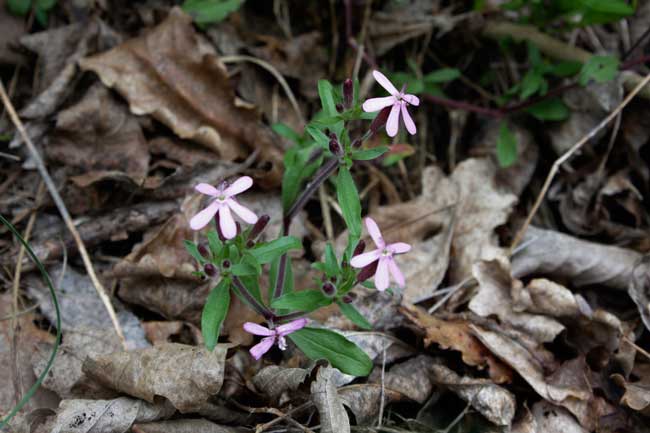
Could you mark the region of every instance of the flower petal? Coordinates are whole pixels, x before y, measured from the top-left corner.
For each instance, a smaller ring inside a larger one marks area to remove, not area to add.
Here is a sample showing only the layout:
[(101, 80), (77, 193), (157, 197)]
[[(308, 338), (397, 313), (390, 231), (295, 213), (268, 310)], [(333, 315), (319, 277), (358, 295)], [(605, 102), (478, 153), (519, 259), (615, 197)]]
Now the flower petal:
[(231, 197), (240, 193), (250, 188), (253, 184), (253, 179), (248, 176), (243, 176), (235, 181), (228, 187), (224, 191), (224, 195), (227, 197)]
[(288, 323), (278, 326), (275, 330), (279, 336), (284, 336), (303, 328), (309, 321), (305, 318), (300, 318)]
[(365, 217), (365, 223), (369, 234), (372, 238), (377, 247), (381, 250), (385, 247), (385, 242), (379, 229), (375, 221), (369, 217)]
[(219, 210), (222, 204), (214, 200), (210, 205), (195, 215), (190, 221), (190, 227), (194, 230), (200, 230), (205, 227)]
[(379, 291), (383, 291), (387, 289), (389, 285), (389, 274), (388, 265), (387, 261), (390, 259), (383, 257), (379, 261), (374, 281), (375, 282), (375, 286)]
[(219, 222), (221, 231), (223, 235), (226, 239), (230, 239), (234, 238), (237, 234), (237, 228), (234, 220), (231, 214), (230, 209), (227, 205), (223, 205), (219, 210)]
[(205, 183), (199, 183), (199, 184), (195, 186), (195, 190), (203, 194), (215, 197), (216, 196), (218, 195), (219, 191), (213, 186), (209, 184)]
[(402, 104), (401, 107), (402, 117), (407, 130), (411, 135), (413, 135), (417, 132), (416, 126), (411, 117), (407, 109), (407, 108), (406, 104)]
[(271, 336), (262, 339), (261, 342), (254, 346), (249, 350), (250, 353), (254, 359), (259, 360), (273, 345), (275, 341), (276, 337), (275, 336)]
[(393, 277), (394, 280), (401, 289), (405, 286), (405, 278), (403, 274), (397, 265), (394, 259), (392, 257), (387, 260), (388, 268)]
[(243, 324), (243, 329), (247, 332), (254, 335), (265, 336), (270, 336), (275, 335), (275, 332), (261, 325), (251, 322), (247, 322)]
[(255, 213), (254, 213), (249, 209), (231, 198), (228, 198), (225, 202), (228, 207), (244, 221), (249, 224), (254, 224), (257, 222), (258, 218)]
[(397, 101), (394, 96), (388, 96), (386, 97), (372, 98), (367, 100), (363, 103), (362, 107), (365, 112), (374, 112), (379, 111), (384, 108), (393, 104)]
[(405, 253), (411, 250), (411, 245), (402, 242), (398, 242), (398, 243), (389, 244), (386, 248), (392, 253), (397, 254)]
[(389, 136), (393, 137), (397, 135), (399, 124), (399, 119), (400, 105), (402, 105), (398, 103), (392, 106), (386, 125), (386, 131)]
[(362, 268), (375, 261), (380, 257), (381, 251), (379, 249), (354, 256), (350, 261), (350, 266), (357, 268)]
[(402, 97), (402, 99), (406, 101), (409, 104), (415, 106), (419, 106), (420, 101), (418, 97), (414, 95), (410, 94), (404, 94)]
[(376, 81), (387, 91), (394, 96), (396, 96), (400, 93), (388, 79), (385, 75), (380, 72), (376, 70), (374, 72), (373, 70), (373, 75)]

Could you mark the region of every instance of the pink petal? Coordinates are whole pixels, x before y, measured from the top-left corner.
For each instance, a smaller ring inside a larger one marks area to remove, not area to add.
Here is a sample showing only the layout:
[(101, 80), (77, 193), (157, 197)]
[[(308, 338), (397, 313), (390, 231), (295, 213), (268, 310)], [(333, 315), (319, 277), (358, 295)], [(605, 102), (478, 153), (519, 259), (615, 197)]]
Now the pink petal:
[(381, 233), (375, 221), (369, 217), (365, 217), (365, 223), (369, 234), (372, 238), (378, 249), (382, 249), (385, 247), (385, 243)]
[(200, 230), (205, 227), (219, 210), (221, 206), (221, 203), (217, 201), (213, 201), (210, 205), (195, 215), (190, 221), (190, 227), (194, 230)]
[(231, 214), (230, 209), (227, 205), (223, 205), (219, 210), (219, 222), (221, 231), (223, 235), (226, 239), (231, 239), (235, 237), (237, 233), (237, 230), (235, 222)]
[(402, 99), (406, 101), (409, 104), (415, 106), (419, 106), (419, 104), (420, 102), (418, 97), (414, 95), (410, 94), (404, 94), (402, 97)]
[(401, 242), (397, 242), (399, 243), (388, 244), (387, 248), (390, 252), (396, 254), (405, 253), (411, 250), (411, 246), (409, 244)]
[(358, 268), (362, 268), (375, 261), (380, 257), (381, 251), (379, 249), (361, 254), (353, 257), (350, 261), (351, 266)]
[(402, 104), (401, 107), (402, 117), (407, 130), (413, 136), (416, 132), (416, 127), (407, 109), (406, 104)]
[(386, 131), (389, 136), (393, 137), (397, 135), (399, 124), (399, 120), (400, 104), (396, 103), (392, 108), (389, 115), (386, 125)]
[(387, 260), (388, 264), (388, 268), (393, 277), (394, 280), (401, 289), (405, 286), (405, 278), (403, 274), (397, 265), (394, 259), (392, 257)]
[(249, 209), (240, 204), (233, 199), (229, 198), (225, 202), (228, 207), (243, 220), (249, 224), (254, 224), (257, 222), (258, 218), (255, 213), (254, 213)]
[(238, 179), (232, 183), (229, 187), (224, 190), (224, 195), (227, 197), (231, 197), (240, 193), (250, 188), (253, 184), (253, 179), (248, 176), (243, 176)]
[(372, 98), (367, 100), (363, 103), (362, 107), (365, 112), (375, 112), (380, 110), (395, 103), (396, 101), (394, 96), (388, 96), (386, 97)]
[(375, 286), (379, 291), (383, 291), (387, 289), (389, 285), (389, 272), (388, 267), (387, 258), (383, 258), (379, 260), (379, 261), (376, 273), (375, 274)]
[(270, 337), (262, 338), (261, 342), (254, 346), (249, 350), (250, 353), (254, 359), (259, 360), (273, 345), (275, 341), (275, 336)]
[(376, 81), (387, 91), (394, 96), (396, 96), (400, 93), (388, 79), (385, 75), (380, 72), (376, 70), (374, 72), (373, 70), (373, 75)]
[(243, 324), (243, 329), (247, 332), (254, 335), (265, 336), (270, 336), (275, 335), (275, 332), (261, 325), (251, 322), (247, 322)]
[(219, 192), (215, 187), (209, 184), (205, 183), (199, 183), (199, 184), (195, 186), (195, 190), (203, 194), (211, 196), (217, 196)]
[(307, 318), (301, 318), (279, 326), (275, 330), (279, 336), (284, 336), (303, 328), (308, 322)]

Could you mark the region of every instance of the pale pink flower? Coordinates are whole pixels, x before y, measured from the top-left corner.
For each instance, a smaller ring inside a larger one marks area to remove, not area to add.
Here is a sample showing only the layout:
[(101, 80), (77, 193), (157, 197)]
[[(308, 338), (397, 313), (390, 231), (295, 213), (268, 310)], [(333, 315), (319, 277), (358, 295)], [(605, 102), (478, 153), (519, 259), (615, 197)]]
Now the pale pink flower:
[(231, 211), (238, 215), (246, 223), (253, 224), (257, 222), (258, 218), (251, 210), (238, 203), (234, 197), (238, 194), (248, 189), (252, 186), (253, 182), (252, 178), (244, 175), (229, 185), (224, 181), (217, 189), (213, 186), (205, 183), (200, 183), (195, 187), (196, 191), (214, 198), (208, 206), (193, 217), (190, 221), (190, 227), (194, 230), (199, 230), (205, 227), (216, 214), (219, 213), (219, 226), (224, 237), (228, 239), (232, 239), (236, 236), (237, 232), (236, 224), (231, 213)]
[(393, 257), (394, 254), (399, 254), (408, 252), (412, 247), (408, 244), (401, 242), (386, 244), (377, 225), (373, 219), (366, 217), (365, 222), (368, 231), (378, 249), (354, 256), (349, 263), (356, 268), (362, 268), (369, 265), (374, 262), (378, 261), (375, 277), (375, 286), (378, 290), (383, 291), (389, 286), (389, 273), (394, 281), (401, 289), (405, 286), (405, 279), (403, 274), (397, 265)]
[(273, 329), (269, 329), (261, 325), (247, 321), (243, 326), (244, 330), (251, 334), (265, 337), (256, 345), (249, 350), (250, 353), (257, 361), (277, 342), (278, 347), (282, 350), (286, 349), (287, 345), (285, 336), (291, 333), (303, 328), (308, 322), (306, 318), (301, 318), (279, 326)]
[(376, 112), (381, 110), (386, 107), (393, 106), (386, 122), (386, 131), (389, 136), (393, 137), (397, 134), (399, 123), (400, 111), (405, 126), (408, 132), (412, 135), (416, 133), (416, 126), (407, 109), (408, 105), (419, 106), (419, 98), (413, 94), (404, 94), (404, 88), (399, 92), (384, 74), (376, 70), (372, 72), (375, 79), (391, 96), (367, 99), (362, 105), (364, 112)]

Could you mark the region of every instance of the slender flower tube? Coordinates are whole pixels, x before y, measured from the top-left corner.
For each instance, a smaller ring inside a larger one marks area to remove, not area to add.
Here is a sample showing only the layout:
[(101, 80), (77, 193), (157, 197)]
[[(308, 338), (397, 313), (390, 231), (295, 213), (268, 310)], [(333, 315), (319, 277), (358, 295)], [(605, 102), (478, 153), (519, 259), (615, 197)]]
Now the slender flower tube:
[(259, 218), (251, 210), (238, 203), (234, 197), (252, 186), (253, 180), (248, 176), (243, 176), (235, 181), (230, 185), (223, 183), (217, 188), (211, 185), (204, 183), (199, 184), (194, 188), (199, 192), (214, 198), (208, 206), (193, 217), (190, 221), (190, 227), (194, 230), (200, 230), (205, 227), (214, 216), (218, 213), (219, 227), (221, 232), (226, 239), (233, 239), (237, 234), (237, 226), (232, 216), (231, 211), (237, 215), (248, 224), (255, 224)]
[(282, 350), (286, 349), (287, 345), (285, 336), (302, 328), (307, 324), (307, 318), (301, 318), (279, 326), (273, 329), (269, 329), (261, 325), (250, 322), (246, 322), (243, 327), (246, 332), (256, 335), (265, 337), (256, 345), (249, 350), (254, 359), (258, 360), (277, 342), (278, 347)]
[(354, 256), (350, 262), (353, 267), (358, 268), (365, 268), (377, 261), (377, 266), (374, 280), (376, 288), (380, 291), (384, 291), (389, 285), (391, 275), (394, 282), (402, 289), (405, 285), (405, 279), (403, 274), (394, 260), (393, 255), (408, 252), (412, 247), (408, 244), (401, 242), (386, 244), (376, 223), (372, 218), (366, 217), (365, 222), (368, 231), (378, 249)]
[(392, 107), (388, 116), (386, 123), (386, 132), (390, 137), (394, 137), (398, 133), (400, 113), (407, 131), (412, 135), (416, 133), (416, 126), (407, 109), (408, 105), (419, 106), (419, 98), (414, 95), (404, 93), (404, 88), (400, 91), (389, 81), (387, 77), (380, 72), (375, 70), (373, 73), (374, 78), (384, 89), (390, 93), (390, 96), (369, 99), (364, 102), (362, 107), (365, 112), (374, 112), (379, 111), (387, 107)]

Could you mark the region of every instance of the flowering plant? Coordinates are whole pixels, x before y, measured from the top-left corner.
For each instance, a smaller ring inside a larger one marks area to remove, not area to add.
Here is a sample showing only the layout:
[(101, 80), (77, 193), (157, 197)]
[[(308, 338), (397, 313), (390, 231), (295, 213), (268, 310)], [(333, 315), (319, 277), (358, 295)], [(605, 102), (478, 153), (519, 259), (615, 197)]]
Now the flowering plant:
[[(276, 344), (283, 351), (289, 339), (311, 359), (325, 359), (344, 373), (359, 376), (368, 375), (373, 363), (362, 350), (339, 333), (327, 329), (309, 326), (306, 314), (335, 303), (344, 315), (360, 328), (370, 329), (371, 325), (354, 306), (354, 288), (358, 283), (382, 291), (389, 288), (391, 278), (400, 287), (405, 286), (405, 279), (392, 256), (410, 251), (410, 246), (402, 242), (386, 244), (376, 223), (369, 216), (365, 220), (367, 230), (377, 248), (366, 253), (362, 232), (361, 204), (358, 192), (350, 170), (356, 162), (380, 158), (389, 148), (385, 146), (364, 149), (363, 143), (384, 126), (391, 137), (397, 134), (401, 117), (408, 132), (414, 135), (416, 127), (407, 109), (408, 105), (419, 105), (418, 97), (397, 90), (383, 74), (374, 70), (374, 77), (391, 95), (387, 97), (369, 99), (361, 105), (358, 100), (358, 83), (349, 79), (344, 82), (340, 91), (325, 80), (318, 81), (318, 89), (323, 109), (305, 128), (306, 135), (302, 137), (283, 125), (277, 125), (274, 130), (297, 143), (284, 154), (285, 169), (282, 186), (283, 217), (282, 232), (278, 238), (270, 241), (262, 241), (258, 238), (270, 220), (267, 215), (258, 216), (237, 201), (237, 196), (253, 186), (253, 180), (246, 175), (229, 183), (223, 182), (217, 187), (203, 183), (197, 185), (195, 190), (209, 197), (208, 205), (191, 219), (190, 225), (193, 230), (202, 230), (214, 221), (214, 227), (207, 231), (207, 244), (186, 241), (187, 250), (200, 263), (202, 276), (215, 280), (216, 284), (207, 299), (202, 316), (202, 330), (206, 346), (211, 350), (217, 343), (221, 326), (229, 308), (232, 292), (265, 319), (267, 326), (249, 322), (244, 324), (244, 330), (263, 339), (249, 350), (254, 359), (259, 359)], [(326, 245), (324, 259), (311, 265), (323, 274), (315, 289), (294, 291), (290, 251), (302, 248), (301, 240), (289, 235), (290, 224), (319, 186), (333, 175), (338, 202), (348, 230), (348, 243), (341, 257), (337, 257), (331, 244)], [(367, 130), (353, 140), (351, 122), (373, 120)], [(263, 297), (259, 279), (264, 271), (269, 273), (268, 295)], [(244, 227), (234, 220), (233, 214), (248, 225)]]

